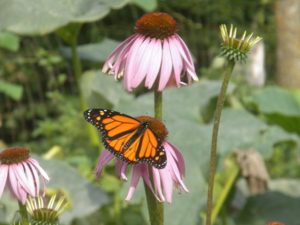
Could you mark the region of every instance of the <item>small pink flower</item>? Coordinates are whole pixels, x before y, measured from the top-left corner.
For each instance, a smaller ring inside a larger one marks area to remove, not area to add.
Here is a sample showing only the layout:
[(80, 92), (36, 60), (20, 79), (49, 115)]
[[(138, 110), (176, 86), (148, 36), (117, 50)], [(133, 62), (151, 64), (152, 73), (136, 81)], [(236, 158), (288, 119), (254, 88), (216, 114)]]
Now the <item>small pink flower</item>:
[[(126, 200), (131, 200), (136, 188), (140, 178), (142, 177), (145, 182), (150, 189), (154, 194), (159, 201), (164, 202), (172, 202), (173, 188), (176, 187), (183, 192), (188, 192), (187, 188), (183, 182), (183, 178), (185, 173), (185, 169), (184, 160), (182, 155), (176, 147), (167, 141), (164, 141), (163, 146), (167, 155), (167, 163), (164, 169), (158, 169), (143, 163), (134, 165), (132, 165), (132, 175), (130, 187), (127, 195)], [(104, 150), (100, 155), (96, 169), (96, 175), (100, 176), (102, 170), (105, 164), (114, 158), (113, 154), (108, 151), (109, 150)], [(126, 171), (128, 164), (120, 159), (116, 159), (116, 172), (117, 176), (123, 180), (127, 181)]]
[(38, 196), (40, 188), (40, 183), (39, 176), (41, 176), (44, 181), (49, 179), (47, 174), (40, 166), (38, 162), (34, 159), (30, 157), (28, 149), (20, 147), (12, 147), (0, 152), (0, 199), (6, 187), (16, 199), (24, 204), (26, 202), (28, 195), (35, 197)]
[(110, 55), (104, 65), (102, 71), (113, 75), (116, 79), (124, 76), (124, 86), (126, 90), (131, 91), (143, 83), (149, 89), (154, 89), (161, 91), (167, 86), (180, 86), (187, 83), (190, 84), (192, 80), (198, 80), (195, 70), (193, 60), (189, 51), (185, 43), (176, 32), (177, 28), (175, 20), (169, 14), (158, 12), (145, 14), (136, 22), (135, 33), (120, 44)]

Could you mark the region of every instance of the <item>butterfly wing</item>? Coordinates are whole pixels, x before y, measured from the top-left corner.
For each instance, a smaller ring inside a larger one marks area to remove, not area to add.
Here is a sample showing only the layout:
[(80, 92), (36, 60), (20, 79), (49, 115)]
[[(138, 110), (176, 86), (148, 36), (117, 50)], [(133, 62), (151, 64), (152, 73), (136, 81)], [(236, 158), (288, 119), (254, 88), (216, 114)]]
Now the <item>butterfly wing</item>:
[(138, 120), (129, 116), (115, 111), (104, 109), (100, 109), (94, 108), (96, 109), (90, 109), (84, 112), (85, 119), (93, 125), (101, 132), (102, 136), (102, 141), (105, 147), (106, 148), (119, 158), (131, 163), (135, 163), (136, 159), (131, 157), (129, 158), (125, 157), (124, 154), (125, 151), (124, 146), (132, 137), (135, 133), (140, 124)]
[(165, 168), (167, 160), (165, 150), (159, 140), (160, 140), (150, 128), (147, 128), (140, 137), (138, 143), (136, 156), (139, 162), (145, 162), (159, 169)]
[(166, 164), (166, 156), (165, 151), (158, 138), (147, 125), (147, 123), (142, 123), (136, 119), (127, 115), (115, 111), (104, 109), (88, 109), (84, 114), (85, 119), (96, 127), (102, 134), (102, 141), (105, 147), (117, 157), (129, 163), (145, 162), (157, 168), (164, 168)]

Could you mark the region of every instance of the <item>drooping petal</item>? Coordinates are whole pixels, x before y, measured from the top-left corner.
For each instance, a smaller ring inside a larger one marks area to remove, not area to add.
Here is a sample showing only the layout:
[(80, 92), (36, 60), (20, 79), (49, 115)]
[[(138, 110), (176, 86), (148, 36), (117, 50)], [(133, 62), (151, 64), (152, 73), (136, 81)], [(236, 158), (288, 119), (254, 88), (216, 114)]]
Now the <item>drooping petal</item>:
[(174, 145), (167, 141), (165, 141), (164, 144), (164, 148), (169, 150), (166, 150), (172, 155), (171, 157), (175, 159), (177, 163), (178, 168), (180, 172), (182, 175), (183, 177), (185, 174), (185, 166), (184, 159), (182, 155), (175, 145)]
[(127, 163), (126, 163), (121, 160), (116, 160), (116, 173), (118, 176), (119, 177), (123, 180), (127, 181), (128, 179), (126, 175), (126, 173)]
[(181, 80), (182, 79), (180, 79), (182, 71), (183, 64), (182, 61), (180, 54), (177, 49), (176, 45), (174, 45), (173, 41), (170, 37), (168, 40), (171, 55), (173, 67), (176, 83), (179, 88)]
[(120, 53), (112, 69), (112, 73), (115, 74), (115, 78), (119, 78), (119, 75), (123, 73), (126, 64), (128, 52), (130, 51), (131, 46), (133, 43), (138, 37), (137, 35), (133, 35), (135, 36), (127, 43), (126, 44)]
[(26, 162), (22, 162), (22, 165), (25, 171), (26, 176), (28, 181), (28, 183), (32, 184), (34, 192), (35, 193), (31, 194), (32, 196), (36, 197), (38, 194), (39, 189), (37, 189), (37, 183), (40, 183), (38, 182), (40, 181), (35, 179), (32, 171), (29, 167), (29, 166)]
[(98, 177), (101, 173), (104, 166), (106, 164), (111, 160), (112, 160), (113, 156), (113, 154), (111, 154), (108, 150), (104, 150), (99, 157), (96, 169), (96, 176)]
[(159, 40), (155, 40), (154, 47), (151, 58), (152, 59), (148, 72), (145, 83), (145, 86), (150, 89), (153, 85), (159, 75), (162, 62), (162, 41), (158, 39)]
[(14, 168), (11, 166), (9, 166), (9, 172), (8, 170), (9, 180), (9, 187), (13, 195), (20, 201), (22, 201), (23, 200), (19, 190), (17, 189), (21, 186), (18, 183), (18, 181), (16, 175), (14, 171)]
[(8, 172), (8, 166), (6, 165), (0, 165), (0, 199), (2, 195), (7, 182)]
[(136, 69), (137, 64), (136, 66), (137, 55), (139, 51), (139, 49), (145, 38), (143, 36), (139, 35), (138, 37), (131, 47), (129, 52), (128, 55), (125, 67), (125, 70), (126, 76), (124, 76), (124, 84), (126, 89), (130, 91), (132, 90), (131, 86), (130, 86), (132, 79), (133, 74), (134, 76), (134, 72)]
[[(181, 38), (177, 34), (172, 37), (172, 39), (175, 46), (176, 44), (176, 47), (182, 58), (184, 63), (188, 69), (189, 69), (195, 73), (195, 69), (194, 64), (192, 58), (190, 54), (188, 55), (187, 56), (186, 51), (190, 52), (189, 51), (188, 49), (183, 47), (182, 41), (183, 40), (178, 38)], [(198, 76), (194, 77), (197, 78), (197, 77)]]
[(153, 175), (153, 181), (155, 189), (155, 190), (158, 194), (159, 198), (160, 201), (164, 202), (165, 200), (165, 198), (163, 194), (162, 186), (161, 181), (161, 177), (158, 169), (154, 168), (152, 169)]
[(28, 193), (24, 190), (20, 183), (18, 183), (17, 186), (18, 194), (19, 198), (18, 198), (22, 203), (23, 204), (27, 203), (26, 202)]
[[(166, 87), (166, 85), (168, 82), (172, 73), (172, 63), (170, 50), (168, 41), (164, 39), (163, 44), (162, 62), (162, 63), (160, 75), (159, 86), (158, 90), (161, 91)], [(154, 79), (153, 82), (154, 84)]]
[(127, 38), (127, 39), (117, 46), (115, 50), (109, 55), (102, 69), (102, 72), (105, 73), (112, 69), (114, 67), (114, 63), (119, 60), (121, 55), (124, 50), (132, 41), (135, 37), (137, 35), (133, 35)]
[(128, 191), (128, 193), (125, 199), (127, 201), (131, 200), (132, 197), (134, 193), (137, 186), (139, 180), (141, 176), (142, 172), (141, 168), (142, 164), (140, 164), (133, 167), (131, 182), (130, 187)]
[(16, 164), (18, 165), (12, 165), (12, 169), (11, 172), (13, 172), (18, 181), (18, 185), (19, 183), (21, 187), (23, 187), (26, 192), (33, 196), (35, 195), (35, 193), (34, 184), (29, 182), (25, 174), (25, 169), (24, 171), (23, 167), (21, 163)]
[(43, 178), (44, 179), (48, 181), (50, 180), (49, 176), (48, 175), (45, 171), (39, 164), (35, 159), (31, 158), (29, 158), (28, 161), (29, 162), (35, 167), (36, 170), (37, 168), (38, 173), (40, 173)]
[(38, 171), (35, 168), (30, 162), (28, 165), (28, 166), (30, 170), (32, 173), (35, 186), (36, 190), (36, 195), (39, 195), (40, 187), (40, 183)]
[(155, 48), (155, 39), (151, 39), (144, 52), (144, 54), (142, 60), (139, 62), (137, 72), (136, 70), (135, 75), (132, 80), (132, 87), (134, 88), (138, 87), (140, 83), (144, 80), (147, 74), (148, 72), (149, 74), (149, 70), (153, 65), (152, 60), (153, 54), (152, 56), (153, 51)]
[(165, 168), (160, 170), (159, 172), (161, 177), (163, 190), (164, 190), (164, 194), (166, 198), (166, 201), (170, 203), (172, 202), (173, 188), (173, 181), (171, 175), (170, 177), (170, 172), (168, 170), (167, 165)]

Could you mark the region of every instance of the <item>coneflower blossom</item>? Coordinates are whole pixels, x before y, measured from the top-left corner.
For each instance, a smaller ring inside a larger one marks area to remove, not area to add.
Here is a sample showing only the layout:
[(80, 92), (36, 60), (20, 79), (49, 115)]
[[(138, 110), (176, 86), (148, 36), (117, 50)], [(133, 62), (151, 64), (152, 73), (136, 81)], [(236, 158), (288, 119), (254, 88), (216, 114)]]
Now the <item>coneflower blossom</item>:
[[(188, 192), (188, 190), (183, 181), (183, 179), (185, 172), (185, 166), (183, 157), (179, 150), (173, 145), (167, 141), (164, 141), (163, 146), (165, 150), (167, 157), (167, 163), (164, 169), (158, 169), (147, 164), (138, 164), (132, 165), (132, 174), (130, 187), (126, 199), (127, 201), (131, 200), (137, 186), (141, 176), (149, 188), (154, 194), (157, 199), (162, 202), (172, 202), (173, 189), (175, 187), (179, 189), (179, 191)], [(107, 150), (104, 150), (100, 155), (96, 169), (96, 175), (100, 176), (102, 170), (105, 165), (114, 158), (113, 154)], [(127, 181), (126, 171), (128, 166), (128, 164), (120, 159), (116, 159), (116, 173), (122, 180)]]
[(167, 86), (180, 86), (185, 84), (189, 84), (194, 80), (198, 80), (195, 70), (193, 60), (189, 50), (184, 42), (176, 32), (177, 30), (176, 22), (169, 14), (158, 12), (145, 14), (135, 23), (135, 33), (120, 44), (110, 55), (104, 65), (102, 71), (113, 75), (117, 79), (124, 76), (124, 89), (131, 91), (143, 83), (146, 88), (161, 91)]
[(0, 199), (5, 189), (9, 190), (14, 197), (23, 204), (26, 202), (28, 195), (33, 196), (38, 196), (40, 189), (40, 182), (39, 177), (41, 176), (42, 180), (49, 180), (47, 173), (41, 168), (38, 162), (34, 159), (30, 157), (28, 149), (20, 147), (12, 147), (0, 152)]

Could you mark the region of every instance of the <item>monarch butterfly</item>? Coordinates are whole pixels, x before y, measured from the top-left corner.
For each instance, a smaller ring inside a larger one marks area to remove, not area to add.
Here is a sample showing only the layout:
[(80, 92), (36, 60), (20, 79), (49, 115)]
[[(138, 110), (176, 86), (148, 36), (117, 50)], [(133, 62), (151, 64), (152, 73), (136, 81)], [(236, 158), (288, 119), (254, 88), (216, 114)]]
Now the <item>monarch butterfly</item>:
[(167, 162), (166, 152), (162, 144), (168, 133), (163, 123), (156, 119), (148, 116), (142, 116), (134, 118), (128, 115), (111, 110), (94, 108), (95, 109), (89, 109), (84, 112), (84, 116), (86, 120), (97, 128), (102, 133), (102, 141), (106, 149), (107, 149), (117, 157), (126, 162), (131, 164), (142, 163), (142, 162), (150, 164), (156, 168), (161, 169), (165, 167)]

